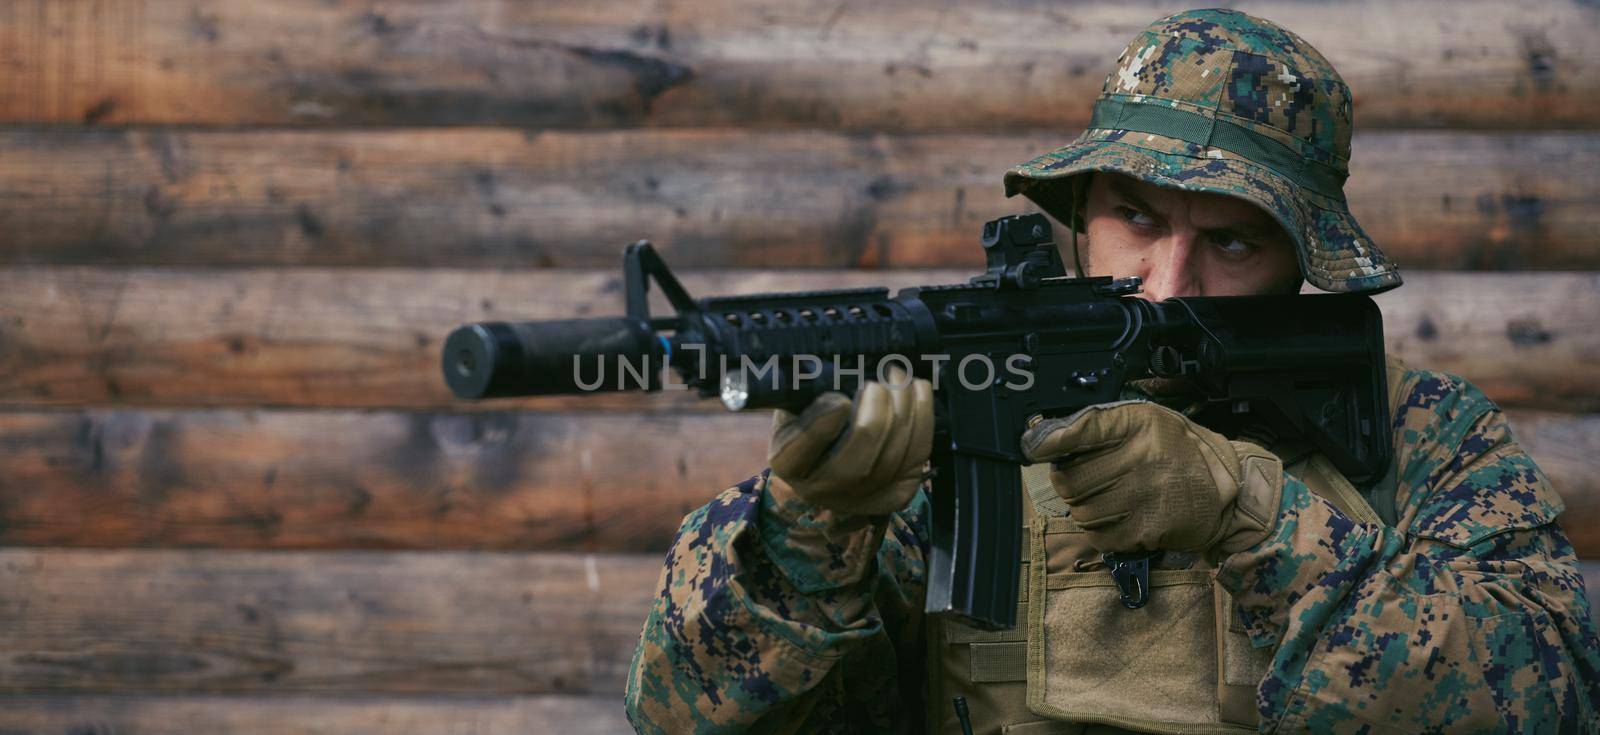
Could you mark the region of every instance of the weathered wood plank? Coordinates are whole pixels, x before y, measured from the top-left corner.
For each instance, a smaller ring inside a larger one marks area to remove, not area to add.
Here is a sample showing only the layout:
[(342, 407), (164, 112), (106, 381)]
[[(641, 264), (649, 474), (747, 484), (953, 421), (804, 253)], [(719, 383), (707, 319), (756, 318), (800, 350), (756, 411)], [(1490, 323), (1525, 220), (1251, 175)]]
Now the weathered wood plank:
[(1486, 394), (1503, 405), (1549, 408), (1561, 411), (1600, 411), (1600, 343), (1587, 336), (1600, 329), (1600, 274), (1467, 274), (1434, 272), (1407, 274), (1407, 285), (1375, 298), (1384, 312), (1387, 349), (1417, 366), (1457, 373), (1476, 383)]
[[(243, 269), (20, 267), (0, 270), (0, 405), (33, 406), (98, 404), (191, 406), (456, 407), (441, 378), (439, 346), (448, 331), (464, 322), (495, 319), (548, 319), (621, 314), (620, 269), (601, 271), (410, 269)], [(1408, 272), (1406, 286), (1381, 297), (1390, 349), (1420, 365), (1463, 374), (1506, 405), (1600, 412), (1600, 324), (1600, 273), (1471, 273)], [(707, 295), (875, 285), (897, 288), (920, 284), (962, 282), (975, 271), (703, 271), (684, 274), (690, 293)], [(632, 395), (497, 403), (481, 408), (617, 408), (664, 407), (721, 410), (682, 391), (659, 396)]]
[(412, 692), (425, 693), (606, 694), (621, 691), (627, 664), (662, 568), (660, 554), (587, 556), (436, 552), (395, 552), (45, 551), (16, 549), (0, 553), (0, 691), (169, 692)]
[(1600, 623), (1600, 561), (1585, 561), (1579, 563), (1585, 580), (1591, 611), (1595, 616), (1596, 620)]
[(769, 413), (669, 415), (510, 413), (432, 414), (387, 412), (221, 411), (94, 411), (0, 414), (0, 472), (8, 488), (0, 502), (0, 545), (128, 547), (336, 548), (351, 547), (601, 550), (663, 550), (684, 514), (765, 466)]
[[(12, 550), (0, 553), (0, 693), (66, 697), (56, 702), (103, 701), (106, 694), (185, 693), (170, 715), (206, 717), (199, 695), (205, 692), (291, 695), (304, 692), (332, 694), (571, 694), (618, 702), (628, 662), (662, 569), (659, 555), (579, 557), (505, 554), (138, 551)], [(318, 703), (294, 697), (288, 701), (315, 713)], [(577, 700), (568, 711), (586, 712), (591, 701)], [(1590, 590), (1600, 583), (1593, 564), (1588, 566)], [(412, 722), (429, 723), (428, 713), (412, 710)], [(227, 717), (257, 718), (254, 707)], [(26, 713), (5, 709), (0, 721)], [(485, 716), (496, 717), (506, 710), (488, 707)], [(285, 721), (293, 722), (298, 712), (286, 708)], [(338, 715), (337, 704), (322, 711)], [(508, 719), (522, 710), (513, 704)]]
[[(665, 5), (637, 0), (610, 3), (358, 2), (207, 0), (192, 3), (61, 1), (0, 5), (0, 46), (9, 69), (0, 80), (0, 121), (104, 124), (387, 125), (488, 124), (530, 126), (660, 125), (812, 126), (891, 130), (980, 130), (1078, 127), (1118, 54), (1138, 29), (1173, 9), (1167, 3), (1137, 2), (1112, 5), (988, 2), (935, 7), (909, 0), (843, 7), (829, 1), (727, 0)], [(1489, 2), (1307, 3), (1280, 0), (1242, 3), (1241, 8), (1291, 27), (1329, 56), (1355, 90), (1358, 121), (1367, 126), (1594, 127), (1600, 118), (1600, 54), (1591, 42), (1597, 21), (1582, 1), (1513, 5)]]
[(1600, 172), (1600, 137), (1591, 143), (1585, 134), (1493, 135), (1454, 133), (1359, 136), (1353, 152), (1352, 175), (1345, 187), (1354, 213), (1379, 245), (1405, 268), (1509, 270), (1532, 269), (1600, 269), (1600, 207), (1590, 197), (1600, 197), (1600, 174), (1579, 173), (1579, 168), (1593, 163)]
[[(0, 177), (0, 264), (264, 265), (511, 267), (612, 267), (621, 244), (648, 237), (679, 267), (982, 267), (976, 238), (984, 220), (1032, 208), (1024, 199), (1005, 200), (999, 183), (1006, 168), (1067, 142), (1069, 134), (864, 136), (812, 131), (660, 130), (531, 133), (472, 129), (359, 131), (0, 131), (7, 160)], [(1358, 135), (1349, 192), (1353, 208), (1374, 240), (1406, 267), (1453, 269), (1600, 269), (1600, 133), (1405, 133)]]
[(194, 695), (168, 694), (140, 695), (0, 695), (0, 731), (9, 735), (104, 734), (224, 733), (231, 735), (485, 735), (537, 733), (569, 733), (589, 735), (633, 733), (625, 719), (620, 692), (605, 696), (414, 696)]
[[(507, 413), (452, 414), (317, 411), (86, 411), (0, 414), (0, 473), (9, 488), (0, 501), (0, 546), (179, 547), (289, 549), (361, 547), (649, 551), (665, 548), (683, 515), (764, 466), (769, 420), (765, 413), (672, 415)], [(1563, 524), (1582, 555), (1600, 557), (1600, 415), (1512, 412), (1513, 430), (1568, 502)]]

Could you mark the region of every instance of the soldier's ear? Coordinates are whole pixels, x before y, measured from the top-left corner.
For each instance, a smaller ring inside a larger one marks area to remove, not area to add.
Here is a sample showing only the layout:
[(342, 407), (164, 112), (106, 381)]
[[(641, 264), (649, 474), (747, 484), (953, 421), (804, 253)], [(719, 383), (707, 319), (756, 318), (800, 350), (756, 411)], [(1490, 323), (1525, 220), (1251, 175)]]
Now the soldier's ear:
[(1071, 179), (1072, 221), (1067, 225), (1077, 233), (1086, 233), (1086, 205), (1091, 182), (1094, 172), (1086, 172)]
[[(1090, 182), (1093, 172), (1087, 172), (1071, 179), (1072, 222), (1068, 223), (1071, 233), (1071, 246), (1075, 277), (1082, 278), (1087, 276), (1086, 263), (1082, 256), (1083, 248), (1086, 241), (1086, 205)], [(1082, 243), (1080, 237), (1085, 237)]]

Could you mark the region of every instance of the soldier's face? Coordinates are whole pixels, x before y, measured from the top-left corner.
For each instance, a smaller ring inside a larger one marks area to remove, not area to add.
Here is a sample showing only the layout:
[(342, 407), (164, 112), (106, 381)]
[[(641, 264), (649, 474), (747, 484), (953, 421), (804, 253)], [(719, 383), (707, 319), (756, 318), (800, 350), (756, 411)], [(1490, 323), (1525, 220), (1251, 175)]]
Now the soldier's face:
[(1270, 215), (1253, 205), (1232, 197), (1160, 187), (1117, 174), (1095, 173), (1091, 179), (1085, 208), (1086, 242), (1080, 243), (1088, 274), (1143, 278), (1144, 297), (1155, 301), (1177, 296), (1217, 296), (1291, 293), (1298, 288), (1299, 270), (1292, 242)]

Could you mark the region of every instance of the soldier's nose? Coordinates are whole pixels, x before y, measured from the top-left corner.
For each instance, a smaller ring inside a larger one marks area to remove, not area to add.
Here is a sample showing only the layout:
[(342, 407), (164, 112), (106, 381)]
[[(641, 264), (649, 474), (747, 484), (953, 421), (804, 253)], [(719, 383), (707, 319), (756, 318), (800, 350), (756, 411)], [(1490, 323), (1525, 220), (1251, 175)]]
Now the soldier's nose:
[(1193, 256), (1193, 238), (1178, 235), (1170, 238), (1159, 247), (1155, 248), (1144, 276), (1144, 297), (1153, 301), (1159, 301), (1174, 297), (1203, 295)]

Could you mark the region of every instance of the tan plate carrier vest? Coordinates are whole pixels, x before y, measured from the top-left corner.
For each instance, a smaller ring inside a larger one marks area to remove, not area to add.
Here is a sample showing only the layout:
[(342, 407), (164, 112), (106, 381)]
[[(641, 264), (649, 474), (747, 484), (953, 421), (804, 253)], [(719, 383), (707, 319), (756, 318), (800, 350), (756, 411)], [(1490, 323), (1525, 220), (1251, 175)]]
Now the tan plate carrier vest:
[[(937, 733), (961, 733), (952, 702), (957, 695), (967, 699), (974, 734), (1036, 735), (1124, 733), (1244, 733), (1257, 731), (1256, 689), (1270, 666), (1273, 649), (1252, 647), (1228, 592), (1212, 581), (1216, 570), (1197, 555), (1167, 552), (1150, 572), (1150, 602), (1135, 611), (1124, 608), (1112, 578), (1049, 485), (1047, 463), (1024, 467), (1025, 527), (1017, 629), (993, 633), (930, 617), (928, 633), (930, 677), (929, 720)], [(1394, 524), (1395, 465), (1370, 493), (1371, 503), (1321, 454), (1302, 447), (1278, 446), (1272, 449), (1285, 460), (1285, 469), (1347, 515), (1362, 522)], [(1393, 358), (1388, 363), (1388, 392), (1392, 413), (1406, 369)]]

